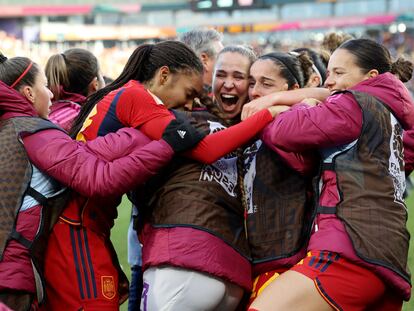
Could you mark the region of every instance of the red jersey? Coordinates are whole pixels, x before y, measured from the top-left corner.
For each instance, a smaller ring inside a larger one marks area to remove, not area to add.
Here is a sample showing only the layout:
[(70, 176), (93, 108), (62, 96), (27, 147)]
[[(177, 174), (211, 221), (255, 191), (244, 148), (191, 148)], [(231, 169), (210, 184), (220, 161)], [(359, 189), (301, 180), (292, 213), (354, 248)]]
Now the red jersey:
[[(138, 128), (146, 135), (152, 139), (160, 139), (164, 130), (171, 120), (175, 118), (168, 110), (158, 98), (137, 81), (131, 80), (122, 87), (109, 93), (96, 105), (89, 115), (85, 122), (83, 127), (77, 137), (78, 140), (89, 140), (108, 133), (116, 131), (123, 127), (133, 127)], [(251, 139), (267, 124), (272, 120), (272, 116), (268, 110), (263, 110), (240, 123), (227, 129), (207, 136), (193, 149), (188, 154), (188, 156), (204, 163), (213, 163), (221, 157), (246, 143)]]

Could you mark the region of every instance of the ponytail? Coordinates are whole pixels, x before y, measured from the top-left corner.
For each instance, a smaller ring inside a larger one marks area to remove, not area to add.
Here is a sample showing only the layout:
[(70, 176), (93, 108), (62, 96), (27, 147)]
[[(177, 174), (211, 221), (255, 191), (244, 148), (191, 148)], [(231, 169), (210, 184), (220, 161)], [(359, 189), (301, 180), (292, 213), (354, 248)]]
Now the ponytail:
[(402, 82), (407, 82), (412, 78), (413, 70), (413, 63), (400, 57), (396, 61), (391, 64), (391, 68), (390, 72), (397, 76)]
[(97, 58), (89, 51), (81, 48), (67, 49), (64, 53), (54, 55), (50, 57), (46, 65), (45, 72), (48, 82), (49, 87), (54, 95), (54, 99), (57, 100), (61, 99), (60, 94), (62, 88), (67, 92), (79, 94), (87, 97), (89, 90), (89, 86), (93, 79), (99, 77), (99, 66)]
[(311, 76), (314, 71), (320, 76), (320, 77), (322, 81), (322, 77), (321, 75), (308, 54), (304, 52), (301, 52), (296, 56), (300, 63), (301, 70), (303, 74), (304, 81), (303, 85), (299, 85), (300, 89), (301, 88), (305, 87)]
[(156, 44), (145, 44), (138, 46), (129, 58), (122, 72), (112, 83), (88, 97), (87, 101), (82, 107), (80, 113), (74, 123), (70, 133), (72, 137), (76, 136), (78, 132), (82, 127), (83, 123), (92, 110), (95, 105), (110, 92), (121, 87), (131, 80), (136, 80), (142, 83), (150, 81), (155, 75), (158, 69), (166, 65), (172, 73), (183, 70), (193, 71), (199, 73), (203, 73), (203, 66), (201, 62), (194, 52), (182, 42), (174, 41), (164, 41)]
[(66, 88), (69, 84), (69, 80), (66, 63), (63, 54), (55, 54), (50, 57), (47, 62), (45, 68), (45, 72), (48, 82), (48, 86), (52, 93), (55, 100), (60, 100), (60, 93), (61, 87)]
[[(328, 51), (324, 50), (317, 52), (315, 50), (308, 48), (298, 48), (293, 50), (294, 52), (303, 53), (310, 57), (312, 63), (312, 71), (316, 73), (319, 76), (320, 80), (320, 85), (318, 86), (323, 86), (326, 80), (326, 75), (327, 67), (330, 55)], [(307, 68), (303, 68), (303, 65), (302, 67), (303, 69), (305, 74), (305, 79), (306, 83), (307, 85), (311, 76), (312, 72), (306, 78), (307, 74)]]

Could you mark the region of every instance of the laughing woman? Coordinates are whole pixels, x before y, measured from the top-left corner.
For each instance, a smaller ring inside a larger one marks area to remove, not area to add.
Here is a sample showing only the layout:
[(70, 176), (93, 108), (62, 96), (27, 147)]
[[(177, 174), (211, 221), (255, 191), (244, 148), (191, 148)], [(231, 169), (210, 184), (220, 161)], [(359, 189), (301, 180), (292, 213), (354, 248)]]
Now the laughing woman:
[[(185, 311), (210, 310), (234, 310), (240, 302), (244, 291), (251, 291), (251, 270), (249, 260), (249, 251), (243, 224), (244, 218), (240, 198), (238, 152), (231, 152), (209, 165), (183, 158), (177, 158), (154, 185), (150, 186), (148, 206), (151, 213), (147, 217), (141, 237), (143, 244), (144, 289), (141, 310), (181, 310)], [(206, 111), (198, 111), (190, 114), (196, 125), (207, 133), (225, 133), (228, 123), (237, 123), (240, 119), (241, 109), (247, 100), (249, 68), (255, 57), (251, 50), (238, 46), (228, 46), (218, 54), (213, 82), (213, 91), (219, 107), (223, 107), (222, 112), (215, 115)], [(254, 127), (245, 130), (244, 135), (248, 140), (254, 138)], [(262, 127), (259, 122), (255, 127)], [(243, 122), (235, 126), (242, 126)]]

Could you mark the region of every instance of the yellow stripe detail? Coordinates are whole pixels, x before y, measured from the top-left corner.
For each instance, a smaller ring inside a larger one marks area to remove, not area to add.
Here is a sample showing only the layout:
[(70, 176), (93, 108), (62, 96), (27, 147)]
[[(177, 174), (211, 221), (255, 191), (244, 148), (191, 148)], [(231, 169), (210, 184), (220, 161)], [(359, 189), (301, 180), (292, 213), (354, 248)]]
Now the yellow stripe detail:
[(256, 298), (257, 294), (256, 289), (257, 284), (260, 276), (257, 276), (254, 281), (252, 289), (251, 299)]
[(60, 217), (58, 218), (62, 221), (71, 225), (75, 225), (78, 226), (82, 224), (79, 222), (74, 222), (62, 217), (61, 215)]
[(264, 289), (274, 280), (280, 275), (277, 273), (275, 273), (272, 277), (267, 280), (260, 288), (257, 293), (257, 296), (259, 296)]
[(76, 138), (76, 140), (85, 142), (86, 140), (83, 134), (82, 133), (84, 130), (92, 124), (92, 117), (96, 115), (97, 113), (97, 105), (95, 105), (85, 121), (81, 129), (77, 135)]

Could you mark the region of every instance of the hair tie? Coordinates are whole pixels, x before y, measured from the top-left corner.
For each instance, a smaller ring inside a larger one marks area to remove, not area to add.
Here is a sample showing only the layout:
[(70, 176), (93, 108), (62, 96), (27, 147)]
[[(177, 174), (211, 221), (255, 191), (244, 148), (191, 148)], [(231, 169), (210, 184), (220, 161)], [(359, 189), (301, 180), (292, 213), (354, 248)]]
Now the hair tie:
[(65, 62), (67, 61), (67, 59), (64, 53), (59, 54), (62, 56)]
[(4, 63), (8, 58), (2, 54), (0, 52), (0, 63)]
[(31, 68), (33, 64), (33, 62), (30, 62), (26, 69), (23, 72), (15, 81), (10, 87), (13, 88), (20, 82)]
[(313, 63), (312, 66), (313, 71), (316, 73), (320, 80), (318, 87), (323, 86), (323, 80), (322, 76), (320, 72), (314, 63), (312, 62)]

